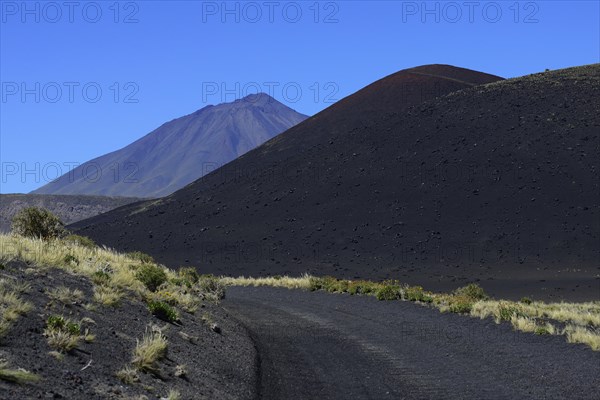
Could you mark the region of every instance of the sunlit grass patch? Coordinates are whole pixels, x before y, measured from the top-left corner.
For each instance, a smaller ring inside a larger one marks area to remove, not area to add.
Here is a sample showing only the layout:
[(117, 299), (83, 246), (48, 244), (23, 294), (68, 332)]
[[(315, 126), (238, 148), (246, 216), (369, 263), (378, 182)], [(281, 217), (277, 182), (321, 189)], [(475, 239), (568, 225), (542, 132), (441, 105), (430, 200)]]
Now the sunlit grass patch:
[(600, 351), (600, 331), (581, 326), (567, 325), (563, 332), (567, 335), (567, 340), (571, 343), (582, 343), (587, 345), (591, 348), (596, 351)]
[(123, 296), (122, 290), (113, 287), (105, 286), (96, 286), (94, 289), (94, 293), (93, 297), (94, 301), (102, 305), (109, 307), (114, 307), (118, 306)]
[(22, 316), (29, 312), (33, 308), (32, 304), (26, 301), (21, 298), (21, 292), (27, 287), (23, 285), (15, 285), (13, 281), (3, 279), (0, 282), (0, 338), (6, 335), (15, 322)]
[(253, 286), (257, 287), (260, 286), (279, 287), (291, 289), (309, 289), (311, 286), (311, 275), (306, 274), (297, 278), (284, 276), (284, 277), (277, 276), (275, 277), (253, 278), (240, 276), (236, 278), (226, 277), (221, 278), (221, 281), (228, 286)]

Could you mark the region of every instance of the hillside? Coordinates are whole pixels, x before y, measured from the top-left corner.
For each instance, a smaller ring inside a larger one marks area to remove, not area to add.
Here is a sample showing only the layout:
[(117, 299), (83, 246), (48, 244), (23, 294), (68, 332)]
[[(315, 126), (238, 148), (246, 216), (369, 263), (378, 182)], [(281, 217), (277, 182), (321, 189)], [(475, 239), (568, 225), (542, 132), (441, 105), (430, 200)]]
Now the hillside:
[(6, 232), (10, 231), (12, 220), (16, 213), (22, 209), (28, 207), (38, 207), (47, 209), (56, 215), (66, 224), (72, 223), (95, 216), (127, 204), (142, 200), (138, 198), (99, 196), (55, 195), (15, 194), (0, 194), (0, 232)]
[(213, 173), (160, 201), (127, 207), (73, 225), (80, 233), (120, 249), (143, 249), (169, 265), (193, 265), (207, 272), (232, 275), (300, 274), (304, 272), (350, 278), (397, 279), (434, 290), (448, 290), (476, 280), (491, 294), (506, 297), (532, 295), (537, 298), (597, 298), (598, 286), (599, 196), (597, 154), (598, 148), (600, 65), (589, 65), (506, 80), (450, 66), (427, 66), (402, 71), (374, 83)]

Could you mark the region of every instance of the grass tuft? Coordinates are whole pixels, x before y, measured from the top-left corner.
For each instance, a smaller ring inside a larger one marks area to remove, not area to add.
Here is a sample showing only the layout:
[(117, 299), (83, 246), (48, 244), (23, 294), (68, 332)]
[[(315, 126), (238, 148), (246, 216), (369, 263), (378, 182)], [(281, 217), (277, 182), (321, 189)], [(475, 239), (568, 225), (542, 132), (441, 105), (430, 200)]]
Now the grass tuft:
[(125, 384), (130, 385), (131, 385), (140, 381), (139, 374), (138, 376), (138, 371), (128, 366), (120, 370), (116, 373), (116, 377)]
[(168, 343), (166, 337), (161, 332), (155, 331), (153, 332), (146, 332), (141, 341), (138, 340), (132, 361), (133, 366), (138, 370), (145, 372), (157, 372), (158, 368), (157, 363), (167, 355)]
[(0, 380), (20, 384), (34, 383), (40, 380), (39, 376), (23, 369), (10, 369), (7, 361), (0, 359)]
[(124, 294), (118, 289), (113, 287), (105, 286), (96, 286), (94, 289), (94, 293), (93, 297), (94, 301), (102, 305), (109, 307), (115, 307), (119, 305), (122, 298)]
[(50, 299), (57, 301), (65, 305), (77, 304), (82, 302), (84, 298), (84, 294), (81, 290), (77, 289), (72, 289), (62, 286), (61, 287), (55, 288), (48, 291), (47, 294)]
[(586, 327), (571, 325), (567, 325), (564, 330), (567, 337), (567, 341), (570, 343), (582, 343), (588, 345), (592, 350), (596, 351), (600, 351), (600, 332), (597, 330), (593, 330)]

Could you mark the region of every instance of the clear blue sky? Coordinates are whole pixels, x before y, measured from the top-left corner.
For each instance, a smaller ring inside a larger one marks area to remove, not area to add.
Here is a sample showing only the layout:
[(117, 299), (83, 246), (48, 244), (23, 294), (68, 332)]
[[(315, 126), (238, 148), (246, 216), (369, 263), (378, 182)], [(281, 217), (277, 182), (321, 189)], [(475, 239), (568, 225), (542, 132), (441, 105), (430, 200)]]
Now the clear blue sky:
[(2, 83), (0, 127), (1, 193), (29, 192), (73, 165), (123, 147), (167, 121), (189, 113), (209, 104), (224, 102), (260, 90), (273, 93), (274, 97), (299, 111), (311, 115), (376, 80), (401, 69), (429, 63), (446, 63), (509, 77), (600, 61), (600, 11), (598, 1), (487, 1), (432, 2), (373, 1), (293, 2), (281, 1), (227, 2), (181, 1), (122, 1), (115, 6), (115, 1), (78, 1), (70, 7), (62, 1), (50, 2), (1, 1), (0, 44), (0, 79)]

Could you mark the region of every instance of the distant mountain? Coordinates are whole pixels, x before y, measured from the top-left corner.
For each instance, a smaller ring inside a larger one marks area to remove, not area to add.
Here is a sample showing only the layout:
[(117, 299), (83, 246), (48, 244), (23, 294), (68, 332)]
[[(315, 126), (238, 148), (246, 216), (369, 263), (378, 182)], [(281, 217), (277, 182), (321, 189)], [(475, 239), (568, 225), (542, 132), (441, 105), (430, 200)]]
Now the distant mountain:
[[(401, 71), (377, 82), (344, 99), (220, 169), (161, 200), (128, 205), (72, 226), (82, 234), (118, 250), (138, 250), (150, 253), (159, 261), (174, 266), (195, 265), (201, 272), (232, 275), (319, 274), (351, 278), (394, 279), (436, 290), (449, 290), (476, 280), (493, 295), (580, 298), (597, 298), (599, 285), (600, 202), (598, 172), (600, 64), (506, 79), (446, 65), (431, 65)], [(261, 170), (232, 180), (232, 173), (256, 166)]]
[(89, 161), (54, 181), (32, 192), (36, 194), (77, 194), (140, 197), (150, 198), (168, 195), (249, 151), (307, 118), (264, 93), (259, 93), (228, 103), (205, 107), (193, 113), (166, 123), (155, 130), (124, 148)]
[(22, 209), (28, 207), (36, 207), (45, 208), (57, 215), (65, 224), (69, 224), (98, 215), (124, 205), (143, 200), (136, 198), (95, 196), (71, 195), (47, 195), (25, 194), (0, 194), (0, 232), (6, 232), (10, 231), (13, 217)]

